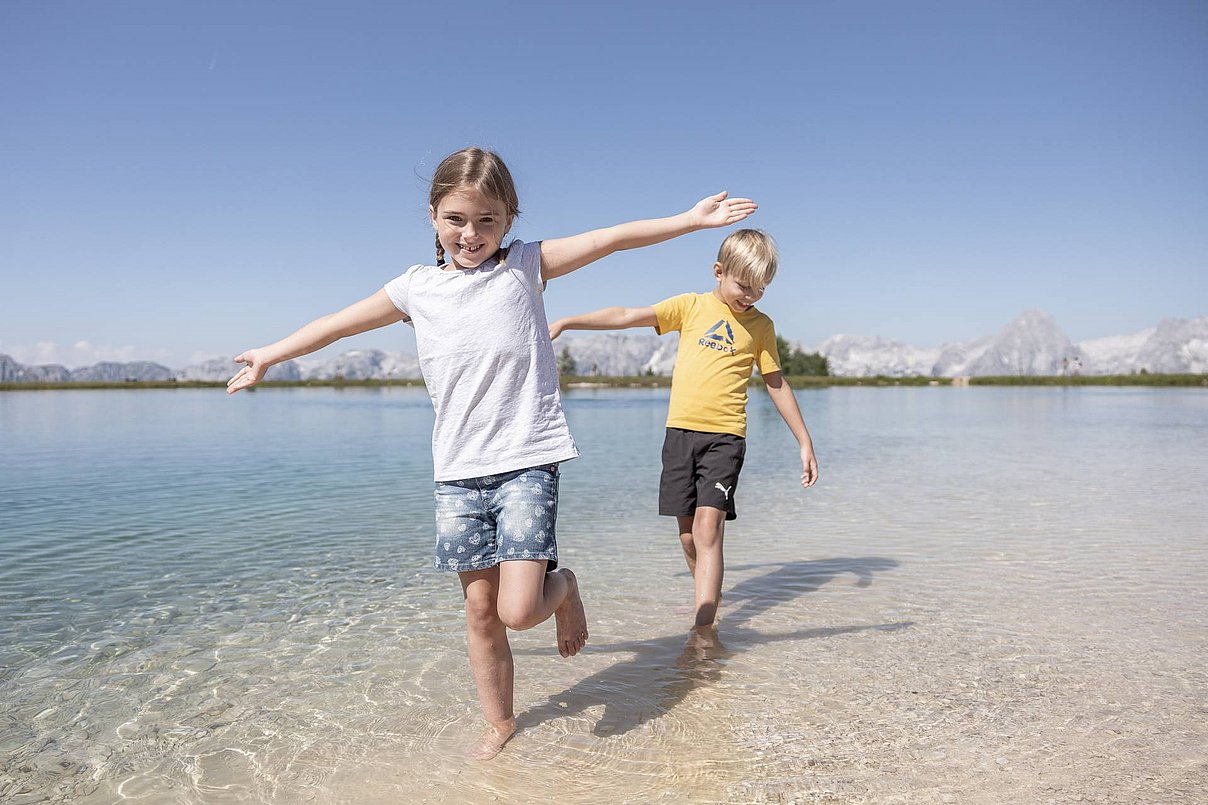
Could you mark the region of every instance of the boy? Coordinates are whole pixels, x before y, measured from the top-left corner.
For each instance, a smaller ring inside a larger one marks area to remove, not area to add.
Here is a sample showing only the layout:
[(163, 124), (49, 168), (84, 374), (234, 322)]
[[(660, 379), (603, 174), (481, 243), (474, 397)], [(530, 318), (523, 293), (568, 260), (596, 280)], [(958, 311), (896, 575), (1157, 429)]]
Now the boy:
[(551, 339), (570, 329), (618, 329), (652, 325), (660, 335), (677, 329), (681, 334), (672, 381), (659, 499), (659, 514), (676, 517), (685, 558), (695, 580), (695, 625), (707, 626), (715, 622), (724, 571), (722, 544), (725, 521), (735, 519), (734, 495), (745, 453), (747, 382), (757, 364), (772, 401), (800, 446), (803, 487), (811, 487), (819, 476), (811, 439), (792, 391), (781, 375), (773, 321), (754, 307), (777, 272), (778, 255), (773, 238), (758, 230), (742, 229), (725, 238), (713, 267), (716, 286), (711, 293), (684, 293), (648, 307), (632, 308), (613, 307), (560, 319), (550, 326)]

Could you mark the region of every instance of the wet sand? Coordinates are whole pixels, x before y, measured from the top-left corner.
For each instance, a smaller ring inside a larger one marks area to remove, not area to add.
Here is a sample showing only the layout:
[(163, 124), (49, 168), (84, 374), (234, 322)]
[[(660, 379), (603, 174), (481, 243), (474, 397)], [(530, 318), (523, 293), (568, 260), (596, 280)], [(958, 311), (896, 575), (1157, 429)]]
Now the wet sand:
[(577, 662), (561, 663), (536, 635), (522, 635), (520, 732), (493, 764), (460, 765), (451, 758), (473, 735), (476, 716), (469, 710), (404, 751), (378, 753), (369, 766), (346, 766), (328, 782), (341, 801), (510, 802), (987, 802), (1196, 803), (1208, 789), (1208, 761), (1202, 628), (1140, 629), (1134, 618), (1150, 615), (1121, 579), (1102, 594), (1063, 600), (1059, 581), (1039, 569), (987, 562), (976, 597), (957, 596), (940, 574), (883, 557), (838, 557), (735, 568), (715, 644), (674, 629), (634, 632), (617, 616), (593, 625), (594, 645)]
[[(743, 515), (727, 529), (727, 582), (715, 647), (692, 642), (684, 609), (691, 592), (671, 526), (655, 517), (647, 531), (626, 532), (623, 555), (607, 560), (573, 542), (566, 560), (580, 569), (594, 639), (582, 657), (562, 663), (548, 645), (553, 632), (519, 635), (518, 735), (492, 766), (470, 767), (449, 763), (443, 754), (472, 734), (477, 719), (472, 709), (440, 731), (439, 761), (396, 755), (367, 774), (338, 775), (376, 801), (492, 801), (770, 803), (1203, 803), (1208, 798), (1208, 534), (1197, 499), (1208, 478), (1208, 444), (1187, 437), (1206, 426), (1202, 397), (1177, 416), (1166, 398), (1154, 398), (1172, 426), (1130, 449), (1131, 397), (1094, 397), (1117, 417), (1110, 429), (1089, 418), (1084, 399), (1005, 394), (1003, 410), (969, 422), (961, 412), (941, 431), (919, 432), (900, 400), (881, 398), (895, 425), (873, 434), (854, 421), (844, 457), (864, 452), (877, 460), (825, 468), (821, 487), (804, 494), (792, 485), (792, 458), (753, 438), (749, 456), (768, 481), (742, 488)], [(609, 497), (570, 470), (565, 494), (580, 501), (568, 523), (606, 522)], [(1114, 472), (1121, 455), (1128, 455), (1127, 472)], [(754, 428), (780, 426), (763, 418)]]

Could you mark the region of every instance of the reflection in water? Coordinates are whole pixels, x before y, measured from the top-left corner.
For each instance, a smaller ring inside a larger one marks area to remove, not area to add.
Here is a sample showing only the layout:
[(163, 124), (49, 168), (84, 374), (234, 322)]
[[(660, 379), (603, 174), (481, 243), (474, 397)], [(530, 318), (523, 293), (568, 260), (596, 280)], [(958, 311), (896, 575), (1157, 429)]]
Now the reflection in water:
[[(752, 619), (772, 608), (817, 590), (843, 573), (855, 574), (859, 587), (871, 586), (874, 573), (895, 569), (899, 563), (891, 559), (867, 557), (792, 562), (772, 565), (772, 571), (741, 581), (724, 594), (721, 626), (693, 627), (685, 636), (678, 634), (647, 640), (638, 640), (590, 647), (592, 653), (631, 653), (632, 657), (585, 678), (568, 689), (550, 697), (548, 702), (517, 717), (518, 729), (533, 728), (553, 719), (581, 714), (598, 707), (604, 711), (591, 730), (598, 737), (623, 735), (670, 712), (695, 689), (718, 682), (727, 663), (739, 651), (761, 644), (824, 638), (870, 630), (891, 631), (911, 627), (911, 622), (803, 629), (785, 633), (764, 634), (745, 625)], [(766, 565), (736, 567), (731, 570), (748, 570)], [(720, 633), (738, 649), (727, 648)], [(727, 611), (737, 602), (737, 609)]]
[(661, 712), (669, 712), (695, 688), (717, 683), (720, 679), (726, 662), (734, 654), (722, 644), (715, 624), (691, 627), (679, 657), (675, 661), (673, 678), (664, 686), (658, 699), (658, 707)]
[[(1208, 786), (1208, 727), (1202, 716), (1208, 612), (1208, 538), (1200, 499), (1208, 481), (1208, 394), (1201, 390), (836, 388), (799, 394), (825, 465), (823, 483), (803, 494), (778, 414), (764, 395), (752, 395), (742, 517), (727, 535), (728, 583), (716, 633), (687, 632), (679, 550), (654, 512), (667, 391), (567, 392), (567, 412), (584, 457), (566, 466), (559, 524), (566, 563), (582, 571), (595, 643), (570, 662), (551, 651), (552, 627), (518, 635), (516, 653), (533, 655), (518, 694), (523, 731), (494, 762), (467, 768), (458, 750), (478, 732), (456, 583), (427, 570), (431, 536), (430, 402), (422, 389), (266, 390), (236, 402), (210, 391), (0, 394), (0, 802), (215, 802), (599, 802), (601, 790), (620, 802), (1199, 802)], [(1127, 476), (1103, 472), (1128, 456)]]

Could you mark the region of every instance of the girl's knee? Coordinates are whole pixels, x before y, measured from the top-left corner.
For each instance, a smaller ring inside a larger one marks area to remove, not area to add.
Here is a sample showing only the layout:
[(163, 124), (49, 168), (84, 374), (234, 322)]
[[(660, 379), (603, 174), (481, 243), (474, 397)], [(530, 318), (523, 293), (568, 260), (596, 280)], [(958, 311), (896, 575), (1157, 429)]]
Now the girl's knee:
[(540, 603), (523, 596), (514, 598), (500, 598), (497, 605), (497, 618), (508, 628), (517, 631), (527, 630), (542, 622), (539, 611)]
[(507, 607), (501, 603), (498, 612), (498, 618), (506, 627), (515, 631), (521, 631), (529, 629), (541, 622), (536, 611), (528, 607), (512, 605)]
[(497, 605), (493, 597), (487, 596), (467, 596), (465, 601), (467, 622), (470, 628), (488, 629), (499, 626), (500, 618), (497, 612)]

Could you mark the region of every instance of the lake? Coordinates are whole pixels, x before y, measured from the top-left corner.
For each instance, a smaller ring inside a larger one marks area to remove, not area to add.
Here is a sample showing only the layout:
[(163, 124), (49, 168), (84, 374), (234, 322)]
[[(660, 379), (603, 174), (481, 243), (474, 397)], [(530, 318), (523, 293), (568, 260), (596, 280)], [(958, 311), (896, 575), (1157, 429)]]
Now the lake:
[(748, 455), (726, 539), (727, 574), (716, 642), (689, 635), (691, 590), (672, 520), (655, 514), (667, 389), (574, 389), (563, 398), (582, 457), (563, 466), (559, 527), (560, 559), (580, 575), (592, 640), (582, 655), (563, 661), (554, 648), (552, 621), (514, 637), (519, 732), (494, 762), (469, 764), (460, 756), (481, 725), (465, 654), (460, 588), (454, 576), (429, 569), (433, 528), (429, 401), (423, 388), (259, 390), (229, 398), (220, 390), (0, 392), (0, 800), (7, 802), (670, 802), (1203, 802), (1208, 783), (1208, 549), (1208, 392), (1199, 389), (842, 387), (797, 392), (822, 465), (818, 486), (802, 491), (796, 445), (762, 390), (752, 390)]

